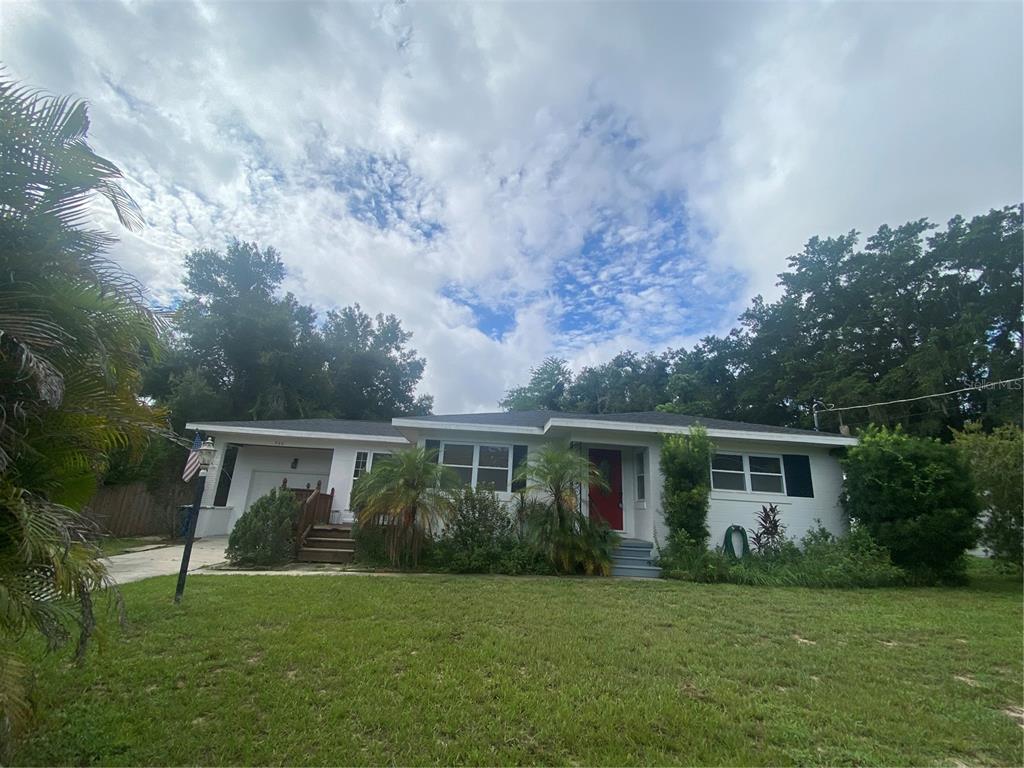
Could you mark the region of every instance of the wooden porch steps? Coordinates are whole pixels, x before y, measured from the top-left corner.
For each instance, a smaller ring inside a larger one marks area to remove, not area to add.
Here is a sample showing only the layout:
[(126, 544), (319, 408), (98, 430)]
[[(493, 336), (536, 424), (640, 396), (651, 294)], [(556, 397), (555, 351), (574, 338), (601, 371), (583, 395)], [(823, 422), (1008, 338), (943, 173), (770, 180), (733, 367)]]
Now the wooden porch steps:
[(299, 548), (297, 559), (301, 562), (350, 563), (354, 560), (355, 547), (351, 525), (315, 524), (309, 528)]

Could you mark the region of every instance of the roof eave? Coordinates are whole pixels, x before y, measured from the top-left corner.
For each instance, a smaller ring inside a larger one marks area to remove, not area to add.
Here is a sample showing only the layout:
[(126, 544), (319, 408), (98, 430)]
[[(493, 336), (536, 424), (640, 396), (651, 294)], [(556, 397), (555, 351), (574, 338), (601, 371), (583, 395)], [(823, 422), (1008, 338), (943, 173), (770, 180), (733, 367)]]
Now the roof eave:
[[(768, 442), (779, 442), (836, 446), (852, 446), (857, 444), (857, 438), (827, 433), (805, 434), (748, 430), (736, 430), (704, 427), (710, 437), (727, 438)], [(553, 427), (578, 428), (611, 431), (621, 431), (664, 434), (689, 434), (697, 424), (687, 426), (605, 421), (599, 420), (564, 419), (555, 417), (549, 420), (544, 432)]]
[(437, 429), (452, 431), (470, 431), (541, 435), (545, 432), (545, 428), (535, 427), (457, 422), (443, 422), (431, 420), (424, 420), (413, 418), (394, 418), (391, 422), (396, 428)]
[[(550, 417), (544, 427), (532, 427), (429, 420), (413, 418), (392, 418), (392, 425), (398, 428), (410, 428), (432, 430), (543, 435), (553, 428), (617, 431), (652, 434), (689, 434), (693, 426), (665, 425), (631, 422), (619, 422), (570, 418)], [(709, 436), (714, 437), (768, 442), (834, 446), (852, 446), (857, 444), (857, 438), (827, 433), (807, 434), (706, 428)]]
[(342, 440), (347, 441), (378, 442), (402, 444), (408, 444), (408, 440), (401, 436), (357, 433), (331, 433), (319, 431), (295, 430), (272, 428), (229, 426), (198, 422), (185, 424), (187, 429), (213, 433), (248, 435), (270, 437), (285, 437), (334, 441)]

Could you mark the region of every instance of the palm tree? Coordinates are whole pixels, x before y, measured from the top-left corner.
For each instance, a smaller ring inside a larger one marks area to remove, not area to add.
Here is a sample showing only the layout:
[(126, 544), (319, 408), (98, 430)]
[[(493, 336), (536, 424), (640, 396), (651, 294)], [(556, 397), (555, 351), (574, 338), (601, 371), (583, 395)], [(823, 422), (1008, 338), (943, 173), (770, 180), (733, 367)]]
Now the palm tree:
[(386, 533), (388, 555), (393, 565), (400, 567), (406, 565), (415, 567), (425, 538), (447, 520), (453, 508), (452, 492), (459, 487), (458, 477), (448, 468), (438, 463), (436, 451), (416, 447), (394, 452), (388, 459), (375, 461), (370, 472), (359, 478), (353, 492), (353, 506), (357, 509), (360, 525), (367, 526), (384, 525)]
[(138, 283), (104, 255), (115, 239), (107, 233), (87, 227), (91, 202), (98, 196), (111, 204), (122, 224), (134, 230), (142, 224), (138, 208), (119, 184), (120, 172), (111, 162), (95, 154), (85, 141), (89, 124), (86, 103), (42, 94), (17, 85), (0, 72), (0, 748), (7, 744), (28, 709), (24, 695), (25, 666), (16, 653), (15, 641), (28, 630), (40, 631), (53, 648), (70, 638), (69, 625), (78, 624), (80, 656), (93, 625), (92, 592), (108, 584), (97, 550), (87, 542), (87, 526), (75, 511), (90, 497), (110, 452), (120, 447), (140, 451), (151, 434), (165, 434), (163, 416), (136, 398), (143, 356), (157, 351), (159, 328)]
[(608, 490), (607, 481), (589, 460), (568, 446), (546, 445), (537, 451), (531, 452), (527, 461), (517, 472), (516, 479), (526, 483), (526, 492), (539, 495), (546, 503), (534, 512), (528, 526), (534, 543), (557, 569), (565, 573), (582, 572), (608, 574), (611, 567), (611, 554), (618, 537), (605, 526), (590, 520), (582, 514), (579, 503), (581, 484)]

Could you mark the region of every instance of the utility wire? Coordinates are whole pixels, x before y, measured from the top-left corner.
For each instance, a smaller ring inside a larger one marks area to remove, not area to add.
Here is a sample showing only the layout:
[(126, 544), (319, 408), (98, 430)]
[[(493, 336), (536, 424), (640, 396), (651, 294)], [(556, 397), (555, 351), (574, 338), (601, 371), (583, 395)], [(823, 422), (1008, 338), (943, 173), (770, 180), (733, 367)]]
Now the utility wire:
[(970, 391), (986, 389), (1024, 381), (1024, 377), (1019, 377), (1014, 379), (992, 382), (946, 392), (873, 403), (861, 405), (838, 407), (833, 406), (818, 409), (818, 413), (836, 412), (864, 408), (868, 408), (894, 404), (898, 404), (951, 395)]

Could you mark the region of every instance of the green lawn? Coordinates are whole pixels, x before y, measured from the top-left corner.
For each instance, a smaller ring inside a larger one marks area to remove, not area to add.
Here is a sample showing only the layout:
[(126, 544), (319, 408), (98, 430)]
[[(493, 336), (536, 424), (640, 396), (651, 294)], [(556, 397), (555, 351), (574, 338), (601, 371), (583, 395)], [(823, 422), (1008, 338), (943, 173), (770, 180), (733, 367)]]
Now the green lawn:
[(628, 580), (429, 576), (191, 577), (182, 607), (172, 606), (173, 578), (154, 579), (125, 587), (131, 623), (125, 632), (109, 626), (105, 644), (80, 671), (57, 657), (47, 657), (37, 693), (43, 714), (13, 762), (21, 764), (658, 764), (1022, 764), (1022, 729), (1006, 711), (1022, 706), (1022, 595), (1014, 580), (992, 576), (975, 588), (841, 591), (759, 588)]

